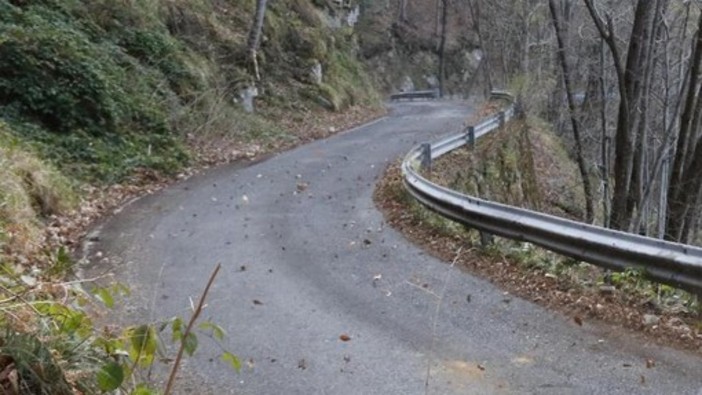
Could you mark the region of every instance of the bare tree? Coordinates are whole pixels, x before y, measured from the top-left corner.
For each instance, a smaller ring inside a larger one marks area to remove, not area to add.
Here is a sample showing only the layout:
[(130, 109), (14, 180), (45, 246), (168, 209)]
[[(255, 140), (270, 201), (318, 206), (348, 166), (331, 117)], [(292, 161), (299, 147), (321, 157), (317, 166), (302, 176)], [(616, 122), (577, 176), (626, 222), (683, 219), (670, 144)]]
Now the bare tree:
[(562, 71), (563, 81), (566, 93), (567, 101), (570, 114), (571, 126), (575, 142), (575, 151), (576, 159), (582, 180), (586, 204), (586, 212), (585, 221), (591, 224), (594, 220), (594, 197), (590, 178), (584, 156), (580, 127), (576, 114), (577, 110), (573, 93), (570, 70), (567, 59), (564, 39), (558, 10), (556, 8), (555, 0), (549, 0), (549, 9), (552, 17), (552, 21), (556, 34), (558, 45), (558, 56)]
[(651, 52), (654, 18), (661, 5), (661, 0), (638, 0), (635, 7), (633, 24), (626, 57), (626, 62), (622, 64), (621, 53), (611, 17), (607, 14), (603, 19), (592, 0), (583, 0), (598, 31), (610, 50), (617, 76), (620, 98), (615, 137), (615, 154), (614, 173), (615, 183), (612, 201), (612, 211), (611, 226), (624, 231), (629, 229), (636, 201), (632, 198), (632, 182), (637, 144), (637, 138), (642, 137), (636, 132), (641, 132), (639, 123), (645, 116), (642, 112), (642, 105), (647, 86), (646, 77), (652, 64)]

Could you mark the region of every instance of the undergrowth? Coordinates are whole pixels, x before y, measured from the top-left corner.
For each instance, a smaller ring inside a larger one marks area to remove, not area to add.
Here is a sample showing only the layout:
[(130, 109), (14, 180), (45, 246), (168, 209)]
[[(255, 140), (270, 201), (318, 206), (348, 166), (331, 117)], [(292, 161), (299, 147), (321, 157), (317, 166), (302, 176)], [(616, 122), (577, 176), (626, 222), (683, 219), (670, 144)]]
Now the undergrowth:
[[(93, 281), (66, 281), (61, 279), (74, 265), (65, 250), (58, 250), (53, 257), (53, 265), (44, 271), (22, 272), (5, 264), (0, 275), (0, 326), (4, 329), (0, 333), (0, 386), (6, 394), (62, 395), (103, 393), (119, 390), (129, 394), (148, 395), (161, 393), (170, 394), (183, 355), (193, 356), (199, 346), (198, 333), (219, 343), (225, 341), (226, 331), (211, 320), (198, 322), (207, 293), (215, 278), (220, 266), (215, 269), (189, 320), (177, 316), (158, 322), (150, 322), (119, 329), (113, 326), (101, 326), (94, 319), (96, 309), (113, 308), (119, 298), (128, 296), (129, 288), (116, 283), (103, 288)], [(162, 393), (150, 383), (150, 373), (154, 365), (164, 363), (171, 372), (168, 384)], [(220, 360), (238, 371), (242, 368), (239, 358), (220, 345)], [(170, 343), (178, 348), (177, 356), (169, 356), (165, 346)]]

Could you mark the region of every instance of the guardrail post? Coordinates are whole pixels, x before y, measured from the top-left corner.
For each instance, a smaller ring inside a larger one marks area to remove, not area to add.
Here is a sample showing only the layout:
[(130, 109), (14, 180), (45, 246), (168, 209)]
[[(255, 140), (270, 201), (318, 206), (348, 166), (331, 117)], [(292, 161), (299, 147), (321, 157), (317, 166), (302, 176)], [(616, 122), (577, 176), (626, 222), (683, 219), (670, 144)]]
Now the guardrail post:
[(467, 136), (470, 148), (473, 149), (475, 145), (475, 130), (474, 126), (468, 126), (467, 132)]
[(424, 143), (421, 145), (422, 157), (421, 164), (421, 168), (426, 171), (431, 171), (431, 144), (429, 143)]
[(490, 246), (494, 243), (494, 235), (484, 231), (479, 231), (481, 244), (483, 248), (486, 248)]
[(499, 127), (502, 128), (505, 124), (506, 119), (506, 115), (504, 111), (500, 111), (498, 115)]

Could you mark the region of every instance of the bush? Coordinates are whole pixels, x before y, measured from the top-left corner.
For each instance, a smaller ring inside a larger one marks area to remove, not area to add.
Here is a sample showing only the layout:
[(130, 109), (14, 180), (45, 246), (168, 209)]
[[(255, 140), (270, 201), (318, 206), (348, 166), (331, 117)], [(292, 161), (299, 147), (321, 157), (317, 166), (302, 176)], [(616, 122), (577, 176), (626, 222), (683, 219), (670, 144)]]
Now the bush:
[(157, 33), (151, 35), (135, 33), (131, 48), (135, 56), (149, 54), (167, 59), (159, 64), (165, 72), (147, 68), (112, 42), (95, 38), (96, 24), (73, 20), (65, 9), (35, 5), (22, 8), (12, 6), (5, 0), (0, 0), (0, 92), (0, 117), (5, 119), (21, 137), (37, 144), (39, 151), (65, 170), (69, 170), (79, 178), (112, 182), (120, 179), (138, 167), (149, 167), (170, 172), (186, 163), (187, 157), (169, 125), (169, 114), (178, 102), (177, 96), (160, 83), (168, 71), (174, 85), (179, 85), (187, 73), (183, 65), (166, 57), (167, 52), (175, 52), (174, 46)]

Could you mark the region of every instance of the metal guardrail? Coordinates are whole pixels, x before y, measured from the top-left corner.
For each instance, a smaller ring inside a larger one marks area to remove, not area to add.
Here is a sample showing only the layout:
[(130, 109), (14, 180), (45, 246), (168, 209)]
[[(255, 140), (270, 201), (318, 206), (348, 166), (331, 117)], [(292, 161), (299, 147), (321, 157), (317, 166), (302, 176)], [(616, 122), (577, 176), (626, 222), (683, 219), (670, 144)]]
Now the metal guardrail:
[(702, 248), (632, 234), (574, 221), (538, 212), (493, 202), (463, 194), (435, 184), (422, 176), (419, 168), (429, 166), (432, 160), (467, 144), (473, 144), (476, 139), (498, 128), (514, 116), (515, 108), (511, 95), (505, 92), (493, 92), (493, 96), (508, 99), (511, 103), (507, 109), (475, 126), (469, 126), (459, 133), (444, 138), (431, 144), (424, 144), (416, 147), (409, 152), (401, 164), (405, 188), (420, 202), (437, 213), (476, 229), (511, 239), (528, 242), (565, 255), (603, 267), (620, 271), (629, 268), (642, 269), (650, 279), (702, 295)]
[(422, 91), (413, 91), (396, 93), (391, 95), (390, 98), (392, 100), (398, 100), (407, 99), (412, 100), (416, 98), (435, 99), (439, 97), (439, 90), (424, 90)]

